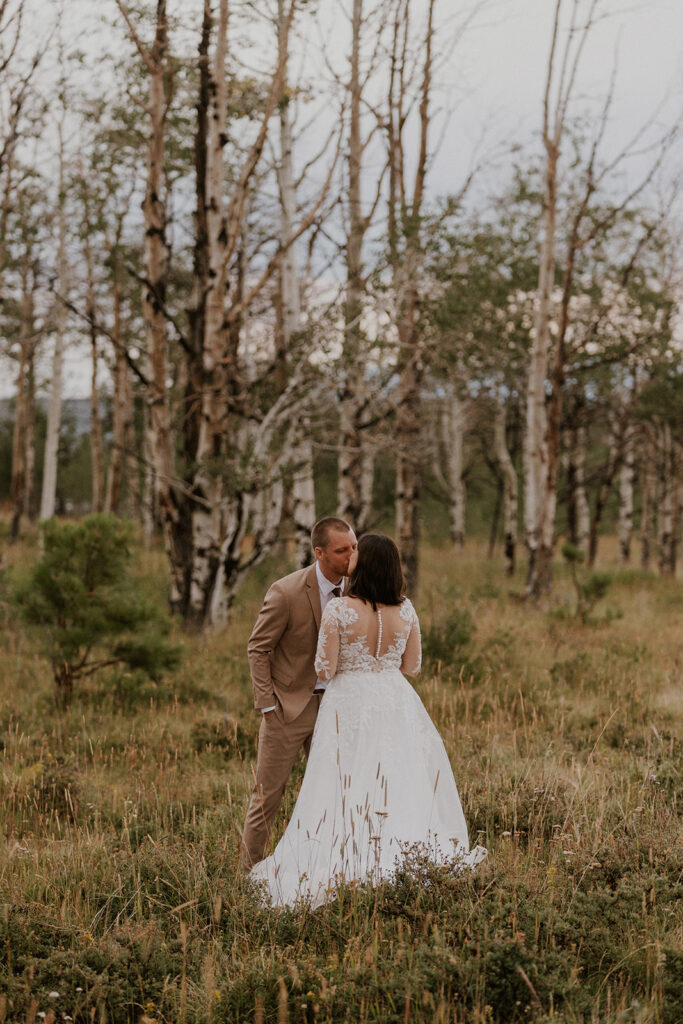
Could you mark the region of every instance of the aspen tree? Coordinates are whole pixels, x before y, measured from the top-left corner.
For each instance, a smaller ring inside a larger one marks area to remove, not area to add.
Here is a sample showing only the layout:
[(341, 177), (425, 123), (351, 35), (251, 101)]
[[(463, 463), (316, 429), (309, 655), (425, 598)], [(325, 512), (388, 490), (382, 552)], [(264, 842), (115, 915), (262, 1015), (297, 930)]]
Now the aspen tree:
[(22, 516), (27, 517), (32, 475), (35, 457), (34, 398), (35, 379), (34, 372), (35, 339), (34, 330), (33, 269), (31, 265), (30, 252), (26, 252), (21, 270), (21, 293), (19, 315), (19, 347), (15, 415), (13, 429), (11, 481), (10, 497), (12, 510), (11, 517), (10, 537), (13, 542), (19, 537)]
[[(281, 24), (280, 55), (252, 121), (254, 133), (248, 145), (240, 147), (237, 165), (227, 168), (228, 121), (227, 68), (231, 4), (222, 0), (216, 6), (205, 0), (199, 41), (196, 119), (194, 146), (195, 205), (191, 293), (186, 304), (187, 329), (168, 306), (166, 290), (152, 285), (149, 260), (144, 264), (146, 296), (156, 303), (155, 317), (172, 327), (182, 356), (176, 374), (185, 391), (179, 413), (178, 465), (166, 447), (167, 468), (150, 447), (149, 456), (162, 500), (159, 505), (171, 571), (171, 607), (192, 627), (225, 623), (239, 581), (277, 540), (283, 497), (283, 477), (291, 463), (294, 440), (291, 428), (307, 363), (302, 359), (281, 387), (270, 368), (254, 361), (251, 350), (243, 345), (242, 329), (245, 313), (274, 278), (289, 247), (311, 226), (324, 200), (334, 166), (319, 195), (299, 219), (285, 245), (283, 239), (255, 275), (248, 273), (250, 197), (273, 117), (282, 98), (288, 38), (296, 6), (295, 0), (288, 2)], [(162, 421), (169, 426), (167, 331), (158, 362), (152, 361), (152, 387), (145, 383), (147, 416), (162, 416), (155, 406), (154, 380), (163, 386)], [(122, 0), (117, 0), (152, 79), (156, 66), (139, 39)]]
[(164, 187), (164, 165), (168, 106), (167, 81), (170, 73), (167, 0), (157, 0), (155, 11), (155, 36), (150, 47), (145, 46), (133, 24), (130, 12), (124, 0), (115, 0), (148, 75), (149, 87), (146, 109), (149, 125), (146, 167), (145, 197), (142, 205), (145, 226), (144, 237), (144, 283), (142, 291), (143, 315), (147, 333), (147, 351), (150, 369), (147, 393), (146, 442), (151, 485), (147, 495), (148, 505), (145, 516), (145, 531), (148, 543), (155, 520), (160, 520), (163, 525), (166, 548), (171, 558), (174, 550), (171, 528), (176, 514), (170, 487), (174, 477), (173, 436), (168, 388), (168, 333), (165, 311), (168, 271), (168, 248), (166, 234), (166, 207)]
[[(343, 308), (344, 332), (339, 408), (340, 419), (337, 514), (353, 523), (358, 534), (368, 529), (372, 507), (372, 488), (374, 472), (374, 452), (368, 441), (368, 427), (373, 416), (371, 386), (366, 377), (367, 368), (364, 356), (367, 348), (363, 323), (367, 297), (363, 252), (365, 239), (378, 207), (386, 166), (378, 173), (376, 185), (364, 212), (362, 190), (365, 155), (373, 133), (372, 127), (363, 132), (362, 101), (377, 60), (377, 48), (383, 32), (377, 21), (383, 7), (369, 9), (367, 0), (353, 0), (351, 11), (351, 41), (348, 92), (347, 180), (345, 195), (347, 229), (344, 250), (346, 276)], [(363, 47), (373, 33), (376, 47), (363, 67)]]
[(585, 471), (587, 440), (586, 426), (582, 421), (571, 425), (567, 430), (567, 466), (568, 506), (567, 513), (569, 541), (585, 556), (588, 551), (590, 524), (590, 510), (586, 490), (586, 475)]
[(639, 470), (641, 481), (641, 506), (640, 529), (641, 551), (641, 567), (647, 571), (650, 567), (652, 554), (654, 550), (656, 531), (656, 445), (652, 423), (645, 422), (641, 434), (641, 454)]
[[(562, 53), (558, 53), (562, 0), (556, 0), (543, 103), (542, 136), (545, 153), (541, 235), (539, 250), (538, 297), (528, 374), (524, 452), (524, 509), (525, 539), (528, 556), (527, 593), (535, 595), (548, 586), (553, 544), (557, 460), (549, 467), (548, 424), (546, 405), (546, 385), (551, 347), (552, 292), (555, 276), (558, 188), (558, 162), (567, 119), (567, 111), (575, 83), (581, 55), (595, 16), (597, 0), (591, 0), (583, 26), (578, 25), (580, 0), (572, 0), (571, 24)], [(558, 56), (560, 67), (556, 104), (551, 108)], [(556, 432), (558, 425), (556, 408), (552, 428)], [(558, 450), (554, 434), (551, 440), (553, 451)], [(539, 550), (543, 561), (539, 566)]]
[(618, 555), (620, 564), (625, 565), (630, 562), (633, 527), (634, 498), (635, 429), (633, 423), (628, 423), (625, 428), (623, 460), (620, 467), (618, 488), (619, 496), (619, 510), (617, 527), (618, 543), (619, 548)]
[(471, 414), (471, 402), (460, 394), (458, 386), (450, 382), (441, 403), (441, 436), (444, 455), (445, 479), (448, 503), (451, 541), (456, 548), (462, 549), (465, 543), (466, 487), (463, 477), (464, 463), (464, 440), (469, 418)]
[(66, 304), (69, 294), (69, 267), (67, 251), (66, 200), (64, 129), (63, 120), (59, 125), (59, 164), (56, 220), (57, 224), (57, 254), (56, 265), (58, 294), (65, 300), (56, 302), (54, 320), (54, 339), (43, 468), (40, 510), (40, 520), (51, 519), (55, 512), (58, 465), (58, 452), (62, 410), (62, 390), (63, 360), (68, 313)]
[[(291, 362), (293, 354), (291, 350), (293, 341), (297, 339), (302, 329), (300, 280), (295, 247), (288, 243), (296, 227), (296, 190), (293, 161), (293, 134), (291, 114), (291, 91), (287, 76), (288, 58), (288, 38), (285, 1), (278, 0), (278, 60), (283, 66), (283, 94), (279, 104), (280, 151), (277, 171), (280, 199), (280, 243), (284, 253), (281, 261), (279, 279), (281, 296), (283, 357), (286, 362)], [(302, 415), (295, 426), (292, 442), (291, 463), (291, 516), (293, 524), (297, 567), (303, 567), (311, 562), (312, 557), (310, 534), (316, 518), (313, 470), (313, 454), (310, 417)]]
[(496, 401), (494, 420), (494, 452), (503, 477), (503, 523), (504, 549), (506, 573), (511, 576), (514, 572), (518, 526), (518, 483), (517, 474), (508, 447), (506, 437), (506, 406), (504, 401)]
[[(605, 136), (614, 88), (614, 71), (582, 166), (573, 173), (580, 183), (570, 207), (562, 263), (557, 267), (558, 159), (567, 128), (568, 107), (572, 97), (583, 49), (595, 24), (601, 0), (572, 0), (570, 23), (562, 53), (558, 54), (562, 0), (556, 0), (553, 30), (543, 106), (543, 140), (546, 156), (537, 308), (527, 387), (527, 426), (525, 442), (525, 529), (528, 554), (527, 595), (536, 597), (551, 587), (562, 429), (562, 415), (565, 384), (571, 357), (572, 302), (575, 290), (579, 256), (610, 233), (654, 177), (675, 136), (675, 128), (666, 132), (654, 148), (655, 155), (639, 183), (615, 200), (611, 196), (595, 209), (595, 200), (600, 190), (607, 191), (610, 176), (639, 143), (643, 130), (638, 130), (633, 141), (613, 158), (601, 163), (599, 153)], [(561, 275), (561, 289), (555, 334), (551, 333), (552, 291), (558, 269)], [(635, 250), (622, 275), (622, 289), (626, 286), (639, 252), (648, 235), (647, 229), (635, 244)], [(561, 61), (555, 101), (551, 115), (551, 94), (555, 84), (555, 62), (558, 55)], [(583, 341), (595, 336), (605, 314), (604, 308)]]
[(91, 215), (90, 202), (86, 188), (81, 194), (84, 217), (83, 251), (85, 258), (86, 280), (86, 301), (85, 312), (89, 323), (91, 367), (90, 390), (90, 439), (92, 478), (92, 491), (91, 510), (96, 513), (103, 511), (104, 495), (104, 478), (102, 434), (99, 405), (98, 382), (98, 312), (96, 298), (95, 269), (91, 239), (95, 231), (95, 225)]
[(389, 166), (389, 257), (396, 308), (396, 328), (398, 337), (396, 439), (396, 489), (395, 498), (396, 534), (409, 594), (415, 596), (418, 588), (420, 527), (421, 460), (420, 449), (421, 388), (424, 368), (421, 326), (419, 281), (422, 264), (422, 238), (421, 225), (429, 150), (430, 103), (435, 0), (428, 1), (421, 68), (421, 81), (419, 101), (419, 144), (412, 189), (407, 185), (405, 123), (407, 114), (408, 50), (411, 29), (409, 0), (395, 0), (393, 11), (387, 118), (386, 123)]
[(658, 522), (658, 567), (661, 575), (670, 576), (675, 575), (677, 550), (677, 538), (679, 522), (679, 494), (678, 481), (680, 456), (679, 447), (673, 435), (671, 424), (662, 417), (657, 423), (658, 457), (658, 487), (659, 495)]

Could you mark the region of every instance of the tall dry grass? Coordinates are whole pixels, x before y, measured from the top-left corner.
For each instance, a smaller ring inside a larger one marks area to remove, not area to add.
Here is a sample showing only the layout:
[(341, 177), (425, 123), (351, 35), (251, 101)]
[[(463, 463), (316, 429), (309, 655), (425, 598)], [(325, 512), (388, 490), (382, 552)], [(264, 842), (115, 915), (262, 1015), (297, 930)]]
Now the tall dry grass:
[[(257, 571), (242, 594), (230, 629), (219, 635), (184, 638), (183, 668), (159, 685), (112, 673), (83, 685), (69, 713), (55, 713), (49, 669), (39, 656), (39, 638), (26, 635), (3, 602), (0, 697), (3, 845), (0, 855), (0, 1021), (255, 1021), (444, 1022), (526, 1021), (674, 1023), (683, 1020), (680, 736), (683, 717), (683, 586), (632, 570), (613, 570), (613, 584), (587, 627), (574, 618), (571, 581), (558, 564), (553, 601), (534, 609), (518, 600), (522, 577), (510, 582), (475, 542), (460, 556), (445, 548), (425, 550), (420, 612), (424, 630), (438, 636), (456, 618), (463, 626), (457, 646), (431, 663), (416, 685), (449, 750), (472, 839), (487, 845), (491, 858), (472, 875), (458, 876), (416, 860), (391, 886), (349, 888), (323, 909), (273, 912), (263, 908), (237, 868), (237, 850), (253, 772), (257, 726), (243, 648), (268, 578), (282, 568), (273, 562)], [(163, 601), (165, 581), (162, 554), (139, 555), (141, 584)], [(276, 831), (281, 833), (304, 767), (298, 764)], [(21, 565), (36, 556), (31, 543), (9, 555)]]

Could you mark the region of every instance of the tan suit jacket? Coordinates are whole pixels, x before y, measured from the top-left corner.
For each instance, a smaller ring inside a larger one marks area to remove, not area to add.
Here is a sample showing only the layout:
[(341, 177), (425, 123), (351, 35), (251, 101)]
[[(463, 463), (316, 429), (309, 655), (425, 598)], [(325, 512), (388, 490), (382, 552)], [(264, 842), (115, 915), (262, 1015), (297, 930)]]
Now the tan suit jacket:
[(284, 723), (293, 722), (303, 711), (310, 701), (316, 682), (314, 663), (321, 615), (320, 596), (315, 563), (275, 582), (268, 590), (248, 643), (248, 655), (254, 692), (254, 708), (261, 709), (276, 705)]

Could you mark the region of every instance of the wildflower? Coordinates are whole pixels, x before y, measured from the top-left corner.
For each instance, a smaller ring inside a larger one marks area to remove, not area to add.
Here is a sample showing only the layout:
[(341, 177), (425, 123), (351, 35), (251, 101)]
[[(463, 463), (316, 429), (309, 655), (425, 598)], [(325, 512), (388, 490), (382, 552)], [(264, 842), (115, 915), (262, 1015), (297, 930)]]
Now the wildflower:
[(54, 999), (59, 998), (60, 994), (59, 992), (55, 991), (51, 991), (49, 994), (49, 998), (50, 998)]

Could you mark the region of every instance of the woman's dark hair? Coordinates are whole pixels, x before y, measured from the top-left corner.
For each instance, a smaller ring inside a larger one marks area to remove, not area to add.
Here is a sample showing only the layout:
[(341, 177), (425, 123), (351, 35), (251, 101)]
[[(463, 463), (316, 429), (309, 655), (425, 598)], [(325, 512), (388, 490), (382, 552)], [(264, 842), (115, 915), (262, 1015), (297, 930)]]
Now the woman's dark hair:
[(358, 558), (356, 566), (349, 577), (348, 595), (359, 598), (372, 604), (373, 610), (377, 609), (377, 604), (397, 605), (402, 603), (405, 584), (398, 550), (393, 540), (387, 536), (379, 534), (364, 534), (358, 542)]

